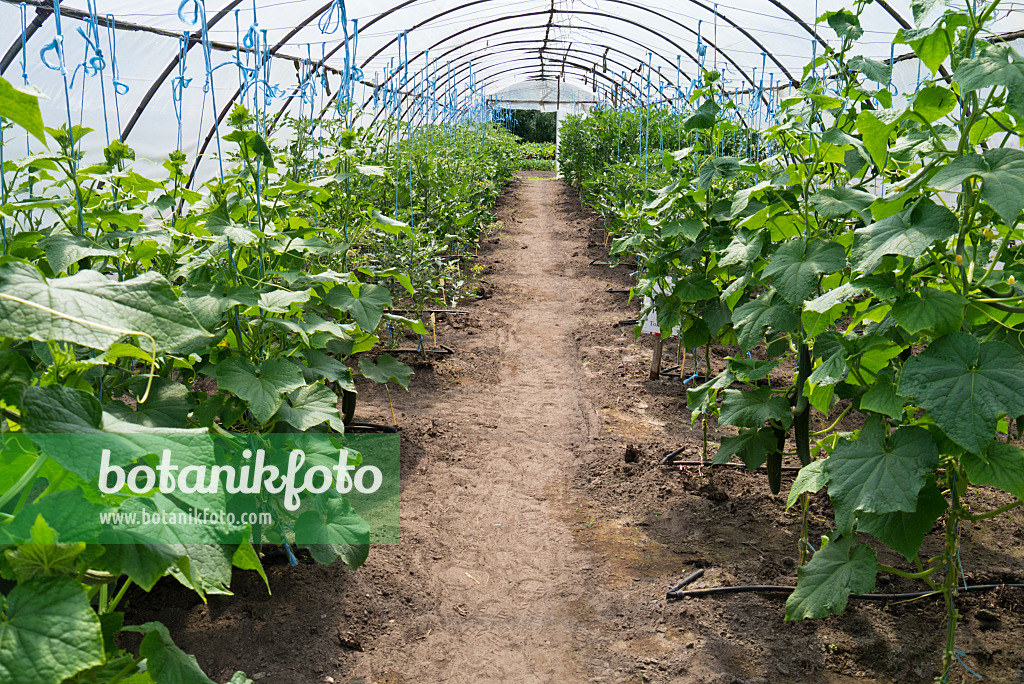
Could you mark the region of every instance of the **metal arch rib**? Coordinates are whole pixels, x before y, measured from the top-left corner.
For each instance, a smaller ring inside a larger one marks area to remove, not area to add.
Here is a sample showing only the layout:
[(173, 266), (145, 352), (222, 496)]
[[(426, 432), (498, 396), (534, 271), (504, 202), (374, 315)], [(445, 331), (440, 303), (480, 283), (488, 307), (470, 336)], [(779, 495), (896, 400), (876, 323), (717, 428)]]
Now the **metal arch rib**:
[[(593, 74), (600, 77), (605, 81), (613, 85), (619, 85), (620, 82), (599, 71), (595, 72), (588, 66), (579, 62), (570, 62), (564, 57), (553, 56), (549, 58), (542, 58), (541, 64), (546, 66), (548, 62), (556, 64), (564, 63), (575, 67), (578, 72), (585, 74)], [(490, 69), (507, 64), (518, 62), (535, 62), (537, 58), (532, 55), (503, 62), (499, 64), (489, 64), (482, 66), (480, 70), (475, 70), (474, 73), (481, 74)], [(469, 75), (467, 74), (456, 79), (460, 72), (466, 71), (467, 64), (462, 64), (452, 73), (453, 79), (452, 86), (457, 86), (465, 82)], [(403, 98), (403, 117), (407, 114), (414, 104), (408, 103), (408, 93)], [(373, 117), (372, 122), (377, 122), (384, 111), (378, 111)], [(666, 102), (670, 102), (671, 98), (666, 95), (662, 95), (662, 99)], [(516, 69), (506, 70), (500, 73), (506, 73), (520, 69), (516, 66)], [(597, 56), (597, 53), (586, 52), (585, 54)], [(573, 56), (576, 57), (577, 51), (572, 51)], [(616, 62), (621, 66), (626, 67), (626, 65)], [(544, 75), (543, 67), (540, 74)]]
[[(533, 26), (509, 28), (476, 37), (467, 42), (449, 49), (436, 58), (438, 62), (454, 52), (460, 50), (480, 41), (489, 39), (497, 36), (520, 31), (529, 31), (541, 29), (546, 26), (542, 24)], [(616, 36), (625, 41), (648, 50), (648, 47), (637, 41), (614, 33), (614, 32), (596, 28), (589, 28), (587, 31)], [(509, 44), (525, 42), (542, 42), (540, 38), (527, 41), (504, 41), (494, 45), (498, 47)], [(632, 59), (637, 59), (634, 55), (615, 48), (610, 48), (623, 55)], [(673, 63), (659, 51), (654, 51), (657, 56), (668, 64)], [(689, 79), (691, 78), (687, 72), (682, 71), (682, 75)], [(364, 107), (369, 103), (369, 99), (363, 102)], [(464, 65), (457, 68), (460, 70), (464, 69)], [(278, 116), (284, 111), (282, 109)]]
[[(442, 54), (438, 59), (442, 58), (454, 51), (464, 48), (473, 43), (481, 40), (485, 40), (496, 35), (522, 30), (534, 30), (545, 26), (541, 26), (525, 28), (521, 27), (496, 32), (475, 38)], [(602, 29), (592, 28), (588, 28), (587, 31), (605, 33), (611, 35), (618, 35), (613, 32)], [(333, 96), (325, 108), (321, 112), (321, 117), (334, 100)], [(408, 97), (409, 93), (403, 93), (402, 98), (403, 104)], [(660, 58), (670, 64), (672, 62), (659, 53)], [(456, 70), (461, 71), (465, 69), (467, 65), (460, 65)], [(624, 38), (629, 42), (639, 45), (641, 44), (631, 39)], [(374, 122), (380, 117), (380, 111), (373, 118)], [(682, 73), (689, 81), (690, 77), (684, 70)], [(507, 43), (499, 43), (494, 46), (489, 47), (499, 47)], [(627, 56), (633, 56), (621, 51), (617, 51)], [(692, 55), (684, 50), (688, 56), (692, 59)], [(477, 27), (471, 27), (465, 30), (472, 30)], [(434, 49), (438, 44), (427, 49)], [(369, 101), (364, 102), (364, 107)], [(537, 38), (537, 43), (541, 40)]]
[[(692, 55), (673, 40), (653, 29), (637, 22), (605, 12), (568, 9), (570, 10), (559, 10), (559, 14), (572, 15), (590, 15), (622, 21), (654, 34), (671, 44), (683, 53), (688, 55), (693, 63), (699, 63)], [(433, 49), (438, 45), (456, 36), (484, 25), (512, 19), (517, 19), (528, 16), (551, 15), (551, 10), (540, 10), (487, 21), (455, 33), (432, 45), (429, 49)], [(475, 0), (435, 14), (407, 30), (413, 31), (456, 11), (494, 0)], [(648, 11), (668, 22), (697, 35), (693, 29), (665, 15), (627, 0), (608, 0), (608, 1)], [(751, 74), (747, 74), (727, 52), (708, 42), (718, 52), (743, 75), (752, 87), (756, 87)], [(397, 41), (397, 37), (385, 43), (366, 59), (362, 64), (364, 68), (373, 60)], [(792, 81), (792, 76), (772, 54), (772, 59)], [(750, 39), (753, 39), (745, 30), (741, 29), (726, 17), (727, 21)], [(688, 0), (708, 11), (708, 7), (695, 0)], [(413, 61), (424, 55), (421, 51), (409, 61)], [(764, 46), (755, 40), (753, 42), (764, 50)], [(572, 27), (578, 30), (590, 30), (583, 27)]]
[[(617, 20), (634, 26), (657, 36), (677, 49), (694, 63), (699, 63), (697, 59), (687, 50), (672, 39), (658, 31), (634, 21), (607, 13), (584, 10), (563, 10), (561, 14), (587, 16), (597, 16)], [(540, 12), (525, 13), (511, 17), (505, 17), (480, 23), (454, 33), (430, 46), (427, 50), (433, 50), (443, 43), (465, 33), (487, 25), (527, 16), (546, 15), (548, 11), (539, 11)], [(751, 74), (746, 73), (727, 53), (722, 52), (723, 55), (752, 86), (756, 87)], [(598, 31), (615, 34), (613, 32), (593, 27), (572, 27), (577, 31)], [(416, 55), (416, 59), (423, 55), (426, 50)], [(763, 101), (767, 105), (767, 101), (762, 96)]]
[[(695, 62), (697, 61), (687, 50), (670, 38), (653, 29), (644, 26), (634, 21), (606, 13), (580, 10), (565, 10), (562, 14), (575, 15), (590, 15), (613, 19), (624, 22), (650, 32), (676, 48)], [(547, 15), (548, 11), (544, 10), (491, 20), (479, 23), (452, 34), (443, 39), (438, 41), (418, 54), (416, 58), (420, 57), (428, 50), (433, 50), (445, 42), (470, 31), (498, 22), (530, 16)], [(756, 84), (751, 75), (747, 73), (726, 53), (721, 53), (754, 88)], [(574, 27), (579, 31), (600, 31), (598, 29), (590, 27)], [(377, 55), (384, 50), (384, 46), (362, 64), (365, 66)], [(321, 116), (326, 109), (332, 105), (336, 97), (335, 94), (330, 100), (325, 108), (321, 110)], [(762, 93), (762, 100), (767, 106), (767, 101)], [(606, 33), (613, 33), (608, 31), (600, 30)], [(403, 98), (407, 97), (407, 93)]]
[[(588, 65), (553, 56), (545, 59), (543, 63), (563, 64), (573, 67), (574, 71), (583, 74), (595, 73), (603, 80), (613, 85), (618, 85), (618, 81), (601, 72), (593, 72)], [(475, 74), (482, 74), (491, 69), (519, 62), (527, 62), (536, 64), (536, 57), (530, 56), (505, 61), (501, 63), (485, 65)], [(529, 68), (529, 64), (522, 67), (515, 67), (501, 71), (499, 74), (525, 70), (523, 68)], [(414, 104), (406, 102), (404, 107), (403, 116), (407, 116)], [(465, 82), (468, 75), (455, 81), (453, 85), (457, 86)], [(374, 122), (378, 121), (381, 111), (372, 118)], [(495, 74), (487, 74), (484, 79), (494, 78)], [(663, 96), (663, 101), (670, 102), (670, 97)]]
[(0, 63), (0, 75), (2, 75), (13, 62), (21, 48), (23, 39), (27, 43), (38, 29), (42, 27), (45, 22), (53, 13), (53, 12), (37, 6), (35, 15), (33, 19), (26, 28), (24, 39), (20, 34), (13, 42)]
[[(180, 52), (172, 60), (150, 87), (122, 131), (120, 137), (122, 141), (126, 140), (132, 131), (148, 105), (171, 73), (178, 65), (180, 57)], [(212, 20), (207, 23), (208, 28), (214, 26), (234, 8), (241, 4), (242, 0), (233, 0), (230, 4), (223, 8)], [(197, 42), (190, 41), (186, 49), (190, 51)]]

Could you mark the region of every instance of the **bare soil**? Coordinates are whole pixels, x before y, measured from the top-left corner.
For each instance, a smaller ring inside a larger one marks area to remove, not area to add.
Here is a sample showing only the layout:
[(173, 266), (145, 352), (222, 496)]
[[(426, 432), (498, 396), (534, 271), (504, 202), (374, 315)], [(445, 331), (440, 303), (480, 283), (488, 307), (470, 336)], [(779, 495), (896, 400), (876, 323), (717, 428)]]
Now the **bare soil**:
[[(133, 594), (129, 621), (160, 619), (215, 680), (224, 682), (239, 668), (257, 680), (276, 683), (525, 682), (684, 682), (724, 684), (783, 682), (930, 682), (936, 675), (944, 628), (944, 607), (934, 597), (893, 605), (852, 602), (844, 617), (796, 623), (783, 622), (784, 596), (741, 595), (669, 601), (665, 590), (696, 568), (706, 572), (692, 587), (795, 583), (801, 520), (798, 510), (785, 511), (786, 476), (782, 496), (771, 496), (764, 473), (704, 468), (665, 468), (657, 465), (663, 453), (683, 446), (680, 458), (699, 459), (704, 449), (702, 425), (692, 427), (680, 378), (647, 379), (653, 338), (634, 339), (632, 326), (618, 323), (637, 316), (638, 304), (611, 290), (629, 289), (629, 269), (589, 264), (607, 257), (601, 219), (581, 210), (575, 191), (541, 171), (512, 183), (498, 208), (505, 229), (483, 241), (478, 263), (484, 265), (482, 299), (458, 304), (469, 315), (451, 315), (438, 322), (438, 342), (456, 349), (454, 356), (414, 359), (416, 375), (410, 392), (390, 392), (402, 437), (402, 542), (373, 548), (366, 566), (356, 572), (304, 562), (292, 569), (279, 558), (266, 558), (272, 595), (255, 574), (236, 572), (233, 597), (212, 597), (206, 605), (170, 580), (148, 594)], [(991, 682), (1024, 682), (1024, 590), (1004, 589), (989, 593), (961, 593), (959, 645), (964, 662)], [(964, 531), (961, 558), (967, 584), (1020, 580), (1024, 566), (1024, 518), (1018, 512)], [(379, 386), (361, 385), (357, 418), (379, 423), (392, 421), (387, 395)], [(811, 540), (830, 530), (828, 498), (819, 493), (811, 502)], [(877, 591), (915, 591), (923, 586), (881, 575)], [(975, 500), (986, 507), (1007, 501), (994, 492), (982, 492)], [(939, 552), (942, 529), (926, 541), (926, 552)], [(675, 364), (675, 342), (665, 342), (665, 366)], [(976, 681), (964, 668), (957, 669), (949, 682)], [(721, 369), (724, 349), (712, 349), (712, 371)], [(707, 435), (711, 454), (717, 446), (718, 434), (712, 424)], [(902, 561), (883, 551), (879, 560), (896, 566)]]

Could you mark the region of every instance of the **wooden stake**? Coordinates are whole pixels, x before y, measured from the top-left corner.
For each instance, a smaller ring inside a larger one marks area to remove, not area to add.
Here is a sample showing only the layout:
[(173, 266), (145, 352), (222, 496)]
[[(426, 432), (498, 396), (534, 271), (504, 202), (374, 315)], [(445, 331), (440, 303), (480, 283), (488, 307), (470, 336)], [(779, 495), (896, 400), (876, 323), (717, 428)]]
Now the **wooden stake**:
[(656, 334), (656, 339), (652, 357), (650, 373), (650, 380), (657, 380), (660, 376), (661, 362), (663, 347), (663, 340), (660, 334)]
[(441, 294), (442, 298), (445, 308), (449, 308), (446, 300), (445, 292), (444, 287), (445, 289), (445, 279), (441, 277), (439, 283), (441, 290)]
[(430, 317), (433, 336), (433, 349), (438, 349), (437, 339), (436, 332), (436, 315), (431, 312)]

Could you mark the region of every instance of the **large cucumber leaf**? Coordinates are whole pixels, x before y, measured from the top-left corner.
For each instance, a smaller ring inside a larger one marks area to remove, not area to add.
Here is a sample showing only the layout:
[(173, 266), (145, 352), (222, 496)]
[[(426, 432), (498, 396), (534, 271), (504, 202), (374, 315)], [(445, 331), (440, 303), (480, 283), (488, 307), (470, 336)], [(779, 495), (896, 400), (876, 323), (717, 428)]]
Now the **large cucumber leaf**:
[(854, 269), (866, 273), (873, 271), (885, 255), (894, 254), (915, 258), (925, 253), (928, 247), (937, 241), (947, 239), (956, 233), (959, 225), (956, 216), (946, 208), (923, 199), (910, 208), (862, 228), (855, 230), (851, 259)]
[(7, 119), (22, 127), (45, 145), (45, 130), (38, 100), (43, 93), (34, 87), (26, 88), (20, 88), (13, 85), (5, 79), (0, 76), (0, 118)]
[(751, 350), (761, 341), (764, 328), (768, 327), (778, 332), (795, 332), (800, 322), (799, 313), (772, 289), (763, 293), (755, 299), (737, 307), (733, 312), (733, 322), (741, 348), (745, 351)]
[(359, 370), (364, 376), (377, 383), (382, 384), (392, 380), (408, 390), (413, 372), (409, 366), (398, 361), (388, 354), (381, 354), (375, 362), (366, 357), (359, 358)]
[(392, 300), (390, 292), (385, 287), (372, 284), (351, 283), (333, 288), (327, 295), (325, 301), (329, 305), (349, 312), (362, 330), (366, 332), (374, 332), (382, 319), (385, 307), (391, 305)]
[(299, 431), (305, 431), (326, 422), (336, 430), (344, 431), (344, 427), (338, 407), (338, 396), (323, 384), (317, 383), (297, 389), (289, 395), (287, 401), (283, 402), (276, 415), (278, 419), (283, 420)]
[[(34, 266), (21, 262), (9, 261), (0, 265), (0, 336), (43, 341), (57, 340), (105, 350), (128, 334), (144, 333), (154, 338), (158, 350), (171, 350), (197, 338), (210, 337), (189, 310), (177, 299), (169, 282), (160, 274), (152, 271), (122, 282), (111, 280), (97, 271), (85, 270), (72, 276), (47, 280)], [(151, 343), (145, 337), (143, 344), (147, 349)]]
[[(955, 158), (932, 177), (930, 185), (936, 189), (948, 191), (957, 190), (967, 178), (976, 177), (982, 181), (981, 196), (1008, 224), (1012, 225), (1024, 206), (1024, 154), (1021, 150), (1008, 148), (997, 148), (984, 151), (983, 155), (969, 154)], [(1020, 86), (1024, 87), (1024, 78)]]
[(258, 369), (250, 360), (239, 357), (230, 357), (216, 366), (216, 375), (219, 388), (229, 391), (247, 402), (249, 408), (255, 418), (262, 423), (269, 421), (282, 405), (284, 394), (304, 386), (302, 375), (297, 366), (284, 359), (270, 359), (261, 363)]
[(865, 544), (854, 545), (854, 537), (844, 536), (833, 540), (815, 554), (808, 564), (798, 569), (798, 585), (786, 601), (785, 620), (794, 620), (823, 618), (831, 614), (840, 614), (844, 611), (851, 593), (868, 593), (874, 589), (877, 570), (877, 557), (875, 551)]
[(936, 485), (934, 476), (930, 475), (926, 484), (920, 491), (914, 512), (862, 513), (858, 516), (858, 531), (873, 535), (912, 562), (922, 544), (925, 537), (931, 530), (936, 520), (941, 516), (949, 505)]
[(720, 416), (720, 423), (749, 428), (760, 428), (769, 420), (775, 420), (786, 426), (790, 424), (792, 415), (789, 404), (781, 395), (773, 397), (771, 387), (759, 387), (751, 390), (726, 389), (723, 393), (723, 399)]
[(930, 434), (921, 427), (901, 427), (888, 436), (880, 416), (873, 415), (868, 418), (857, 440), (841, 440), (827, 461), (826, 470), (829, 480), (829, 494), (834, 504), (837, 524), (840, 530), (850, 531), (857, 512), (886, 513), (898, 511), (911, 512), (915, 511), (919, 492), (926, 482), (925, 474), (938, 466), (938, 450)]
[(1007, 104), (1017, 115), (1024, 115), (1024, 60), (1010, 43), (987, 44), (983, 42), (978, 45), (978, 51), (975, 56), (962, 62), (953, 75), (953, 80), (961, 86), (964, 91), (975, 90), (1001, 85), (1007, 89)]
[(207, 677), (199, 666), (194, 656), (187, 654), (175, 645), (167, 628), (159, 622), (149, 622), (141, 625), (127, 626), (124, 631), (138, 632), (146, 635), (140, 645), (139, 654), (146, 659), (148, 673), (156, 684), (216, 684)]
[(1024, 451), (1015, 445), (993, 440), (983, 454), (966, 453), (961, 459), (971, 483), (978, 485), (991, 485), (1010, 493), (1019, 498), (1024, 499)]
[(370, 529), (368, 523), (355, 512), (346, 498), (334, 497), (317, 497), (314, 502), (315, 509), (307, 511), (300, 516), (295, 524), (295, 535), (296, 543), (306, 546), (333, 546), (350, 569), (356, 569), (365, 562), (369, 550)]
[(840, 270), (846, 265), (845, 253), (841, 245), (833, 241), (816, 241), (808, 242), (800, 237), (783, 244), (777, 248), (764, 272), (776, 289), (789, 303), (799, 306), (816, 290), (819, 275)]
[(3, 611), (0, 615), (0, 680), (8, 684), (57, 684), (81, 671), (103, 663), (104, 651), (100, 622), (82, 585), (65, 576), (36, 578), (18, 585), (2, 600)]
[(1024, 414), (1024, 354), (1006, 344), (993, 341), (982, 343), (968, 333), (954, 333), (939, 338), (920, 354), (907, 361), (901, 374), (898, 394), (912, 397), (925, 409), (940, 428), (956, 443), (975, 454), (984, 454), (994, 436), (997, 416), (1004, 413), (1015, 416)]

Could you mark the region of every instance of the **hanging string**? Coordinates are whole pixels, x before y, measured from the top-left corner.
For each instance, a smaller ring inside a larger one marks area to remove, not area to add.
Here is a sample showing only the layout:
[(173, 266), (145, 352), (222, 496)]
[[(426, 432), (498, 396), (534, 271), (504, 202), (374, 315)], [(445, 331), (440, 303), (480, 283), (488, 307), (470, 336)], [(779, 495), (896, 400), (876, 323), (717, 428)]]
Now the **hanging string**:
[(183, 91), (191, 85), (192, 78), (186, 78), (188, 46), (190, 33), (185, 30), (179, 40), (178, 75), (173, 78), (171, 83), (172, 97), (177, 123), (177, 150), (182, 150), (183, 125), (182, 118), (182, 103)]
[(339, 27), (347, 23), (345, 16), (346, 14), (344, 0), (334, 0), (325, 12), (320, 17), (317, 24), (322, 34), (331, 35), (336, 33)]
[(22, 43), (21, 58), (22, 78), (24, 86), (29, 86), (30, 83), (27, 72), (27, 6), (25, 2), (20, 2), (21, 26), (21, 45)]
[[(61, 73), (64, 89), (68, 133), (69, 139), (70, 165), (73, 179), (77, 179), (78, 164), (77, 159), (75, 133), (71, 114), (69, 84), (63, 45), (64, 40), (61, 23), (60, 0), (53, 0), (55, 24), (55, 38), (40, 50), (40, 59), (47, 68)], [(82, 201), (80, 189), (76, 181), (75, 186), (77, 222), (79, 234), (85, 231), (82, 213)], [(52, 64), (47, 57), (48, 52), (54, 52), (57, 62)]]
[[(212, 65), (211, 44), (209, 36), (204, 0), (182, 0), (178, 10), (178, 17), (184, 23), (194, 26), (198, 25), (201, 29), (201, 36), (206, 74), (203, 90), (204, 94), (204, 105), (203, 109), (205, 113), (205, 95), (210, 96), (213, 109), (214, 123), (217, 151), (217, 156), (220, 180), (224, 181), (223, 157), (219, 129), (219, 121), (215, 90), (213, 81), (214, 69)], [(191, 21), (185, 18), (186, 7), (191, 5), (192, 13)], [(202, 131), (202, 115), (200, 121), (200, 136)]]
[(118, 131), (122, 131), (119, 107), (119, 97), (128, 94), (130, 89), (128, 85), (120, 81), (120, 73), (117, 59), (116, 40), (116, 28), (115, 19), (112, 14), (107, 14), (106, 18), (108, 33), (108, 47), (110, 55), (112, 84), (114, 92), (114, 101), (116, 122)]
[[(110, 141), (108, 114), (105, 92), (105, 86), (102, 74), (106, 67), (106, 62), (100, 44), (101, 40), (98, 23), (98, 18), (94, 0), (87, 0), (88, 17), (85, 18), (85, 28), (77, 27), (77, 32), (85, 41), (85, 56), (82, 62), (76, 66), (71, 79), (70, 88), (74, 89), (74, 82), (80, 68), (85, 76), (99, 76), (104, 124), (105, 139), (108, 146)], [(80, 106), (80, 125), (84, 116), (85, 104), (85, 78), (82, 80), (82, 100)]]

